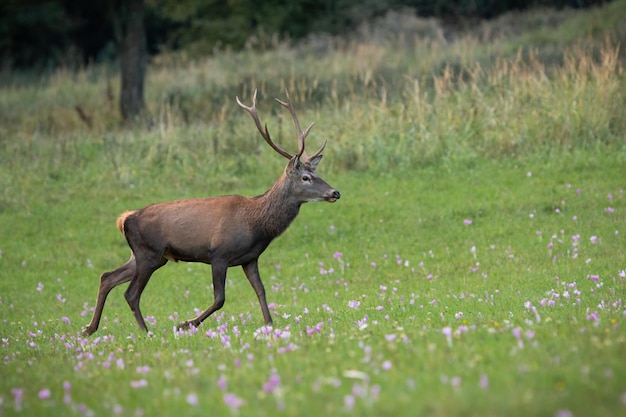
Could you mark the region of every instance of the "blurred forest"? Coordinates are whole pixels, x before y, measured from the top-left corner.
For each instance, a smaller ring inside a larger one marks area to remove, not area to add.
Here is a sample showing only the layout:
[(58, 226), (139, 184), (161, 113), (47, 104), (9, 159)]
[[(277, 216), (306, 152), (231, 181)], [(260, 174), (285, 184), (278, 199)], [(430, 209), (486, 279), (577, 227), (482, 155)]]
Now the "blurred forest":
[(4, 70), (18, 69), (49, 70), (60, 66), (70, 68), (92, 63), (111, 62), (119, 58), (120, 35), (115, 33), (124, 12), (132, 3), (139, 4), (143, 10), (145, 45), (149, 55), (174, 51), (184, 51), (190, 56), (205, 55), (227, 48), (235, 50), (245, 48), (261, 49), (269, 46), (276, 37), (295, 41), (317, 34), (341, 35), (352, 30), (363, 22), (382, 16), (390, 10), (408, 10), (422, 17), (436, 17), (451, 27), (469, 25), (480, 19), (490, 19), (507, 12), (542, 6), (561, 8), (585, 8), (609, 2), (601, 0), (133, 0), (3, 0), (0, 5), (0, 64)]

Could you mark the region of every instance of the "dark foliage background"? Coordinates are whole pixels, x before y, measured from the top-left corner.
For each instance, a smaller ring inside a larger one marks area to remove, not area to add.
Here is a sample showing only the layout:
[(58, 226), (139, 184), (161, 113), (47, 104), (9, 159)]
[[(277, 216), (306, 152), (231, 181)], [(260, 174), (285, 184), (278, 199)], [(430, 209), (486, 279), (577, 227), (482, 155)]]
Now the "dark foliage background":
[[(323, 33), (339, 35), (353, 29), (362, 22), (382, 15), (390, 9), (409, 8), (422, 17), (436, 17), (451, 25), (461, 25), (479, 19), (489, 19), (506, 12), (526, 9), (531, 7), (584, 8), (607, 2), (603, 0), (360, 0), (145, 0), (145, 23), (148, 49), (151, 55), (163, 50), (186, 50), (193, 54), (209, 54), (220, 48), (264, 48), (264, 40), (275, 34), (282, 38), (297, 40), (312, 34)], [(123, 8), (125, 0), (5, 0), (0, 3), (0, 62), (4, 68), (19, 68), (32, 67), (42, 69), (59, 66), (83, 65), (90, 62), (105, 62), (117, 58), (111, 21), (113, 8)]]

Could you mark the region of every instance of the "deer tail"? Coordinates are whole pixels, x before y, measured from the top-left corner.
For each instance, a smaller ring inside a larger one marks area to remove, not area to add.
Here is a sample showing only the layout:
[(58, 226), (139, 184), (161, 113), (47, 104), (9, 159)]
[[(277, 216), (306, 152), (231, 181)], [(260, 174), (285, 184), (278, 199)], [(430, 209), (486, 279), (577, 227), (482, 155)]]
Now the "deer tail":
[(124, 211), (118, 218), (116, 224), (121, 233), (124, 233), (124, 224), (127, 218), (131, 215), (137, 211)]

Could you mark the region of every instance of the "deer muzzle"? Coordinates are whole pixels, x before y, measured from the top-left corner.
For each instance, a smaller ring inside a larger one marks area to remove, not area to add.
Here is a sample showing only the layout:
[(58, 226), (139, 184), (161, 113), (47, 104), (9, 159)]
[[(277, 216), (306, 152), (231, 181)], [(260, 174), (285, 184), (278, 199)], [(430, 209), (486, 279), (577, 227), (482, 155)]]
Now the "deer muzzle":
[(332, 190), (329, 194), (324, 197), (324, 200), (328, 202), (333, 203), (339, 199), (341, 195), (339, 191), (335, 190)]

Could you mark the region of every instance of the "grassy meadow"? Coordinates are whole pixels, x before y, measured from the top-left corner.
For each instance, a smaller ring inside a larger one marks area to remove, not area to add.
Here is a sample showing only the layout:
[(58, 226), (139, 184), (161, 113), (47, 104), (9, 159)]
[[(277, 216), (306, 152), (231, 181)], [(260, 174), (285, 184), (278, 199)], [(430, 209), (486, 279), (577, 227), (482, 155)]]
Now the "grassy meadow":
[[(507, 15), (451, 37), (438, 22), (393, 14), (342, 39), (315, 37), (300, 45), (263, 38), (263, 51), (221, 52), (211, 57), (189, 57), (182, 53), (156, 56), (147, 71), (147, 117), (130, 125), (121, 122), (117, 113), (117, 77), (114, 69), (97, 65), (40, 75), (0, 72), (0, 297), (1, 341), (0, 416), (123, 416), (180, 415), (303, 416), (336, 415), (617, 416), (626, 414), (626, 103), (624, 0), (600, 8), (584, 11), (546, 11)], [(307, 142), (312, 149), (329, 140), (318, 173), (343, 194), (337, 204), (307, 203), (294, 223), (260, 258), (260, 267), (275, 325), (265, 328), (256, 296), (239, 267), (229, 270), (225, 307), (197, 329), (177, 333), (173, 327), (213, 302), (209, 265), (170, 263), (154, 274), (141, 300), (151, 334), (140, 332), (123, 297), (124, 285), (110, 292), (99, 331), (90, 337), (80, 336), (94, 307), (100, 274), (122, 265), (130, 251), (114, 224), (119, 213), (159, 201), (222, 194), (260, 195), (278, 178), (286, 162), (260, 139), (248, 115), (235, 105), (235, 95), (249, 103), (253, 89), (259, 89), (258, 110), (276, 142), (292, 152), (297, 144), (290, 118), (272, 98), (283, 97), (287, 88), (303, 124), (316, 122)]]

